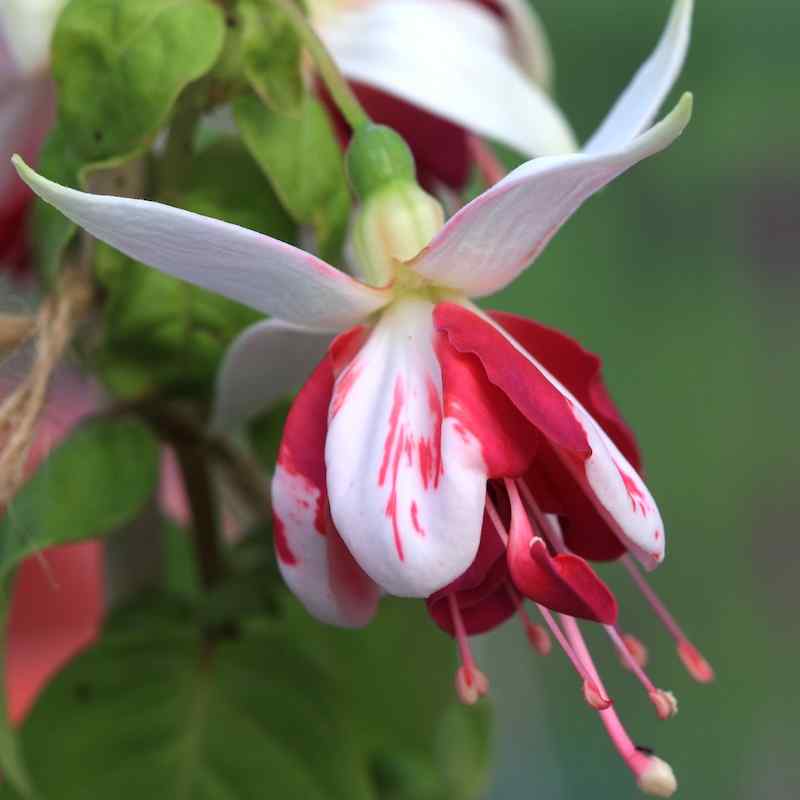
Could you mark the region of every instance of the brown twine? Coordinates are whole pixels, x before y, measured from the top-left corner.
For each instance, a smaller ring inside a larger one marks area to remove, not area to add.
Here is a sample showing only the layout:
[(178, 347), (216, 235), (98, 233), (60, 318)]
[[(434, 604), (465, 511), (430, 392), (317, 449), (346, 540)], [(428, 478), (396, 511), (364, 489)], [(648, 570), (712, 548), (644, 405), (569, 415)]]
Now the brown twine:
[(15, 328), (19, 336), (15, 343), (19, 345), (29, 338), (36, 339), (32, 366), (26, 377), (0, 404), (0, 508), (8, 503), (24, 481), (26, 462), (35, 437), (37, 424), (45, 404), (50, 379), (68, 344), (77, 325), (86, 314), (91, 304), (92, 290), (91, 282), (83, 268), (68, 268), (63, 269), (55, 290), (45, 299), (34, 318), (20, 318), (13, 325), (13, 318), (7, 318), (2, 322), (11, 322), (8, 327), (9, 337)]

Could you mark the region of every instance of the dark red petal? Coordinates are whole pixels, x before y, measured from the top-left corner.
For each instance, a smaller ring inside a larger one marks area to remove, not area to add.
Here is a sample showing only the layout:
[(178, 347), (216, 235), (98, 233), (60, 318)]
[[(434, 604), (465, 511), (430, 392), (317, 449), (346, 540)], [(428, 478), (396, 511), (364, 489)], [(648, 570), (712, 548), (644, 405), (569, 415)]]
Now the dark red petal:
[(497, 322), (539, 362), (559, 380), (579, 401), (601, 426), (631, 464), (641, 473), (641, 458), (635, 436), (622, 417), (609, 395), (603, 381), (601, 358), (586, 350), (577, 342), (562, 332), (517, 315), (492, 310), (489, 315)]
[(445, 333), (437, 333), (435, 347), (442, 374), (444, 416), (458, 421), (480, 440), (489, 477), (515, 477), (524, 473), (529, 467), (536, 453), (540, 437), (536, 430), (514, 406), (500, 389), (488, 380), (481, 364), (476, 356), (456, 350)]
[(489, 381), (500, 389), (533, 426), (559, 447), (586, 458), (591, 452), (584, 430), (577, 421), (566, 398), (552, 385), (537, 367), (513, 346), (494, 326), (463, 306), (452, 303), (441, 303), (434, 309), (434, 323), (438, 331), (446, 333), (451, 345), (460, 353), (473, 353), (483, 366)]
[(468, 635), (473, 635), (489, 631), (513, 615), (519, 603), (519, 598), (513, 599), (508, 590), (510, 579), (505, 557), (505, 549), (488, 517), (484, 515), (483, 526), (479, 549), (474, 562), (458, 579), (434, 594), (427, 601), (428, 611), (439, 627), (453, 636), (454, 632), (448, 601), (448, 595), (455, 593)]
[(515, 586), (526, 597), (551, 609), (575, 617), (587, 619), (607, 624), (615, 624), (617, 616), (617, 603), (612, 593), (586, 562), (580, 557), (570, 554), (551, 555), (544, 540), (534, 535), (518, 493), (512, 488), (511, 493), (512, 519), (509, 533), (508, 566)]

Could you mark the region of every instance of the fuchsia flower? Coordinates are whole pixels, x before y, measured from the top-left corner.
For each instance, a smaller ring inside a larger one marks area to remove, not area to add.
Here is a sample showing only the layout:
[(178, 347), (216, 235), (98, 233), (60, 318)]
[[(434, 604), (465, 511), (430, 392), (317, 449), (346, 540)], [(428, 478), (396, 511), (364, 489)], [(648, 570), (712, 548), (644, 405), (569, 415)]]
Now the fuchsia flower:
[[(481, 147), (477, 135), (500, 141), (529, 156), (575, 151), (577, 142), (564, 116), (549, 94), (552, 82), (552, 61), (547, 38), (539, 19), (525, 0), (318, 0), (310, 4), (311, 19), (372, 118), (397, 130), (411, 146), (423, 185), (441, 183), (459, 189), (468, 178), (473, 146)], [(340, 132), (346, 137), (349, 131), (341, 119)]]
[[(362, 195), (365, 201), (354, 228), (354, 249), (369, 283), (358, 281), (295, 247), (242, 228), (157, 203), (77, 192), (40, 177), (17, 158), (19, 174), (38, 194), (92, 234), (140, 261), (275, 316), (248, 329), (232, 348), (220, 376), (216, 424), (236, 424), (301, 382), (317, 360), (287, 419), (272, 489), (278, 562), (288, 584), (312, 614), (329, 623), (360, 627), (372, 618), (382, 593), (427, 598), (434, 618), (457, 637), (463, 662), (456, 679), (461, 698), (472, 702), (487, 688), (468, 647), (467, 634), (491, 628), (514, 612), (524, 596), (536, 602), (582, 678), (586, 699), (599, 711), (616, 747), (647, 792), (668, 794), (675, 782), (666, 763), (635, 748), (615, 715), (573, 618), (582, 617), (604, 623), (626, 662), (645, 685), (661, 717), (675, 711), (672, 695), (655, 688), (641, 669), (642, 649), (617, 632), (615, 598), (584, 559), (610, 559), (629, 553), (651, 569), (664, 558), (664, 529), (656, 504), (640, 476), (636, 443), (601, 386), (598, 360), (562, 334), (511, 315), (485, 313), (470, 301), (504, 288), (535, 259), (563, 223), (591, 195), (639, 161), (667, 147), (688, 123), (692, 101), (687, 95), (663, 121), (647, 129), (666, 92), (676, 67), (662, 43), (596, 133), (590, 152), (540, 158), (522, 165), (443, 224), (440, 206), (406, 176)], [(710, 678), (710, 670), (681, 634), (681, 646), (699, 678)], [(532, 640), (543, 650), (546, 634), (529, 623)], [(548, 609), (562, 613), (562, 631)]]
[[(466, 182), (472, 162), (480, 166), (486, 150), (481, 137), (502, 143), (529, 157), (576, 152), (578, 141), (564, 115), (552, 97), (552, 62), (546, 33), (527, 0), (317, 0), (311, 3), (311, 19), (373, 119), (396, 129), (411, 145), (424, 186), (442, 183), (458, 190)], [(641, 69), (649, 81), (658, 80), (669, 87), (684, 58), (688, 46), (693, 0), (676, 0), (661, 43), (648, 64)], [(588, 151), (602, 151), (607, 132), (601, 128), (585, 146)]]
[(26, 264), (25, 217), (32, 195), (17, 179), (9, 159), (17, 151), (29, 159), (34, 159), (52, 123), (55, 105), (52, 83), (48, 73), (50, 36), (57, 17), (66, 0), (4, 0), (0, 7), (0, 267), (22, 270)]
[[(49, 548), (23, 562), (15, 576), (6, 633), (5, 687), (10, 721), (17, 723), (24, 718), (44, 685), (71, 659), (94, 640), (100, 628), (105, 609), (102, 544), (96, 540)], [(28, 475), (33, 474), (48, 453), (72, 428), (94, 410), (94, 391), (70, 375), (61, 375), (54, 394), (39, 424), (27, 466)]]

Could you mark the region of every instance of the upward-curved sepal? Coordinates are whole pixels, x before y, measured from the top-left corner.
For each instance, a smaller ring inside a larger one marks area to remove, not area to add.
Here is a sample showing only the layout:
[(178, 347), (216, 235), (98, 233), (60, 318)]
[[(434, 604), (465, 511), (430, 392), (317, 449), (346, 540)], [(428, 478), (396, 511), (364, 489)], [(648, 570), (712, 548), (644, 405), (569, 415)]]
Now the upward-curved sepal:
[(595, 155), (578, 154), (537, 158), (522, 165), (455, 214), (433, 241), (408, 264), (429, 280), (461, 291), (470, 296), (484, 296), (500, 290), (512, 281), (536, 258), (559, 229), (584, 201), (638, 162), (666, 148), (680, 135), (690, 119), (692, 103), (690, 94), (684, 96), (674, 110), (663, 120), (645, 133), (613, 151)]

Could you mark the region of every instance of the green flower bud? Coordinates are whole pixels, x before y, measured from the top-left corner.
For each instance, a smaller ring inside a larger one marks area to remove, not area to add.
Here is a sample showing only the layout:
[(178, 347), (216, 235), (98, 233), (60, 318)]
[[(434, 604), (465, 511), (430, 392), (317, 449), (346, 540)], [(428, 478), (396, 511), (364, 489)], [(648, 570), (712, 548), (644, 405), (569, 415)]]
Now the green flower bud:
[(347, 171), (352, 188), (361, 200), (365, 201), (373, 194), (381, 190), (389, 184), (399, 181), (414, 183), (416, 179), (416, 173), (414, 159), (408, 146), (401, 136), (392, 129), (386, 126), (369, 123), (356, 130), (347, 151)]

